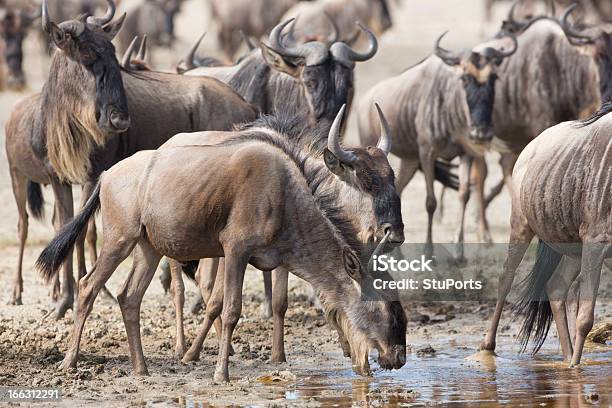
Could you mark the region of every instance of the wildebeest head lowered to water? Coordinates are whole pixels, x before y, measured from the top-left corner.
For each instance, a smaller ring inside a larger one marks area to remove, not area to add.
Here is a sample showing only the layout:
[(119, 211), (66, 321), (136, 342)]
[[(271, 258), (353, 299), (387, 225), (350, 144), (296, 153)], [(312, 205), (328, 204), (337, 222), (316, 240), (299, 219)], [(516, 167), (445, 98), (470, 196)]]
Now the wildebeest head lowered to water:
[(456, 67), (462, 71), (462, 81), (470, 117), (470, 130), (469, 135), (472, 141), (476, 143), (490, 142), (494, 136), (492, 115), (495, 96), (495, 83), (497, 79), (497, 68), (505, 59), (515, 53), (518, 47), (516, 37), (512, 34), (513, 47), (509, 50), (500, 50), (490, 47), (483, 47), (482, 50), (477, 49), (464, 51), (460, 53), (453, 53), (441, 47), (440, 42), (446, 32), (437, 39), (435, 46), (435, 54), (451, 67)]

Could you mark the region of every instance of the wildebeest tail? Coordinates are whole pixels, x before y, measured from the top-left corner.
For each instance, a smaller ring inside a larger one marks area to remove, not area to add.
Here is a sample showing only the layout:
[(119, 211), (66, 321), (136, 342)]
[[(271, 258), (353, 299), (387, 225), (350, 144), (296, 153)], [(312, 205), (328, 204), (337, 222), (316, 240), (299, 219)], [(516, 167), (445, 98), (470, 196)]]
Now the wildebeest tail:
[(71, 221), (65, 225), (41, 253), (37, 259), (36, 266), (42, 278), (47, 282), (52, 279), (71, 252), (79, 236), (86, 229), (89, 219), (94, 216), (100, 205), (100, 182), (98, 182), (93, 192), (82, 211)]
[(193, 261), (189, 261), (182, 264), (182, 270), (185, 275), (190, 279), (195, 282), (195, 274), (197, 270), (199, 264), (199, 260), (195, 260)]
[(456, 165), (444, 160), (436, 159), (434, 165), (434, 178), (445, 186), (454, 190), (459, 190), (459, 179), (457, 175), (452, 172), (452, 170), (457, 168), (457, 165)]
[(521, 353), (526, 350), (530, 339), (533, 335), (533, 353), (536, 353), (541, 347), (546, 337), (551, 325), (552, 319), (552, 312), (546, 290), (547, 283), (555, 271), (562, 258), (561, 254), (557, 252), (547, 244), (539, 239), (537, 250), (536, 260), (532, 270), (526, 278), (521, 283), (521, 293), (513, 309), (514, 311), (525, 315), (525, 319), (519, 333), (518, 338), (521, 343)]
[(42, 191), (41, 185), (30, 180), (28, 180), (27, 185), (27, 201), (29, 212), (35, 219), (42, 220), (44, 219), (44, 197)]

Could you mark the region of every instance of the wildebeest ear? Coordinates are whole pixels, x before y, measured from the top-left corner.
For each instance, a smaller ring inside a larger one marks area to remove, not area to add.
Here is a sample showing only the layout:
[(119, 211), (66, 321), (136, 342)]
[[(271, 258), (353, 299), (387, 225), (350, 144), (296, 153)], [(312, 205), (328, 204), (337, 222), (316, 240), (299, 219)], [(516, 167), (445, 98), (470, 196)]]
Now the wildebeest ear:
[(50, 21), (48, 28), (48, 33), (51, 39), (56, 46), (61, 49), (65, 48), (67, 44), (67, 37), (64, 31), (60, 28), (54, 23)]
[(325, 148), (323, 155), (325, 164), (328, 169), (334, 174), (341, 177), (344, 173), (344, 168), (337, 156), (332, 153), (329, 149)]
[(356, 254), (348, 247), (343, 248), (343, 261), (344, 267), (348, 275), (357, 282), (361, 282), (361, 264)]
[(302, 67), (298, 65), (294, 65), (289, 63), (283, 58), (281, 54), (276, 51), (265, 44), (261, 43), (260, 47), (262, 52), (262, 55), (267, 64), (277, 71), (285, 73), (295, 78), (299, 78), (302, 71)]
[(108, 36), (110, 40), (112, 40), (120, 30), (126, 18), (127, 13), (124, 13), (120, 18), (114, 21), (109, 23), (103, 27), (103, 29)]

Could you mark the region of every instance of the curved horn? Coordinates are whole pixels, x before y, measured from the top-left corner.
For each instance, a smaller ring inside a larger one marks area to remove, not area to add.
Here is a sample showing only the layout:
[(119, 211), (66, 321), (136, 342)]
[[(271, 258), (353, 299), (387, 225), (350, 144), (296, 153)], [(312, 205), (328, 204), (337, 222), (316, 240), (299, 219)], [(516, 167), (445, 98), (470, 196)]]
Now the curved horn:
[(105, 15), (101, 17), (97, 17), (91, 16), (87, 18), (87, 22), (91, 24), (95, 24), (101, 26), (109, 23), (113, 19), (116, 10), (116, 6), (113, 0), (107, 0), (108, 6), (107, 11)]
[(202, 41), (206, 35), (208, 33), (204, 32), (194, 45), (192, 47), (186, 56), (183, 61), (187, 70), (191, 70), (196, 68), (195, 59), (195, 55)]
[(379, 118), (381, 130), (381, 135), (377, 145), (377, 147), (381, 150), (387, 155), (390, 153), (392, 141), (391, 133), (389, 125), (378, 103), (375, 103), (375, 107), (376, 107)]
[(441, 36), (439, 36), (435, 43), (434, 51), (435, 55), (442, 59), (447, 65), (459, 65), (461, 60), (459, 55), (453, 53), (439, 46), (442, 39), (449, 31), (445, 31)]
[(137, 56), (137, 59), (143, 62), (145, 61), (147, 52), (147, 43), (148, 39), (146, 34), (144, 34)]
[(131, 67), (132, 56), (135, 49), (138, 38), (138, 36), (135, 36), (129, 46), (126, 50), (122, 58), (121, 62), (121, 66), (125, 69), (130, 69)]
[(361, 53), (354, 50), (344, 42), (337, 42), (331, 46), (330, 51), (336, 60), (342, 61), (346, 63), (350, 63), (366, 61), (372, 58), (376, 53), (378, 49), (378, 43), (375, 35), (367, 28), (359, 22), (356, 23), (363, 32), (365, 32), (368, 38), (369, 46), (367, 50)]
[[(571, 43), (575, 45), (581, 45), (587, 43), (593, 42), (594, 39), (588, 36), (578, 32), (573, 28), (572, 24), (568, 22), (569, 17), (573, 11), (578, 7), (577, 3), (574, 3), (565, 10), (560, 19), (560, 24)], [(572, 39), (580, 41), (578, 42), (571, 41)]]
[(245, 34), (243, 30), (240, 30), (240, 34), (243, 40), (249, 51), (253, 51), (256, 47), (255, 46), (252, 42), (250, 38)]
[(512, 55), (518, 50), (518, 42), (517, 38), (515, 34), (512, 33), (508, 35), (512, 40), (513, 44), (513, 48), (509, 51), (505, 51), (497, 50), (498, 55), (504, 58), (510, 57)]
[(326, 11), (323, 11), (324, 14), (328, 20), (332, 28), (332, 33), (327, 40), (329, 44), (332, 44), (338, 41), (340, 33), (340, 31), (336, 22), (330, 14)]
[(269, 38), (270, 46), (276, 51), (282, 55), (286, 57), (305, 57), (305, 54), (299, 47), (295, 48), (286, 48), (283, 43), (281, 35), (285, 27), (297, 19), (291, 18), (275, 26), (270, 34)]
[(49, 16), (47, 0), (43, 0), (42, 3), (42, 8), (41, 12), (42, 18), (42, 26), (43, 30), (47, 33), (50, 33), (50, 28), (52, 23), (50, 20)]
[(508, 13), (507, 20), (509, 22), (515, 24), (520, 23), (516, 21), (515, 16), (516, 7), (517, 7), (520, 1), (521, 0), (515, 0), (512, 5)]
[(346, 107), (346, 103), (341, 108), (333, 122), (328, 135), (328, 148), (342, 163), (349, 164), (353, 163), (356, 159), (355, 155), (351, 152), (344, 150), (340, 145), (341, 132), (342, 124)]

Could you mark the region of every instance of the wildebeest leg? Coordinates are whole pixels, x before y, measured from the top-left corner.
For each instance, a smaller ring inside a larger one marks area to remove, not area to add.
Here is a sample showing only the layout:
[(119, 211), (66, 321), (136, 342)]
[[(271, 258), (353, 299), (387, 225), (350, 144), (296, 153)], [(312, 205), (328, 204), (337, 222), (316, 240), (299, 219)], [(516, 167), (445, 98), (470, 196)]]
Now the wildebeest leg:
[(436, 214), (437, 214), (437, 218), (438, 222), (442, 222), (445, 208), (444, 207), (444, 200), (446, 191), (446, 187), (442, 184), (440, 192), (438, 210)]
[(514, 197), (514, 193), (513, 189), (514, 189), (512, 182), (512, 174), (514, 166), (518, 157), (516, 155), (509, 153), (503, 153), (500, 159), (500, 163), (502, 167), (504, 183), (509, 192), (511, 197)]
[(262, 271), (264, 284), (264, 300), (261, 306), (261, 316), (265, 319), (269, 319), (272, 315), (272, 275), (271, 271)]
[[(51, 290), (51, 298), (54, 303), (59, 299), (60, 293), (60, 279), (59, 274), (55, 274), (52, 281)], [(55, 228), (57, 221), (58, 215), (57, 217), (59, 202), (56, 200), (54, 204), (54, 208), (52, 218), (52, 224)]]
[(420, 150), (420, 164), (425, 177), (426, 187), (426, 208), (428, 215), (428, 222), (426, 243), (425, 250), (425, 256), (428, 258), (432, 257), (433, 253), (433, 243), (432, 232), (433, 216), (435, 212), (437, 204), (435, 196), (434, 185), (434, 174), (435, 156), (432, 148), (425, 147)]
[(167, 294), (171, 287), (171, 282), (172, 280), (170, 270), (169, 262), (168, 258), (164, 257), (161, 261), (158, 268), (162, 270), (159, 277), (163, 290)]
[(521, 214), (516, 214), (514, 209), (511, 218), (511, 232), (509, 242), (507, 259), (504, 264), (502, 273), (499, 280), (498, 295), (495, 311), (491, 321), (489, 329), (483, 341), (480, 346), (480, 350), (485, 350), (494, 351), (496, 346), (496, 334), (505, 302), (514, 280), (516, 270), (520, 264), (529, 245), (534, 235), (526, 220)]
[[(76, 282), (80, 281), (81, 278), (86, 275), (87, 271), (85, 256), (85, 243), (86, 235), (87, 231), (83, 231), (77, 240), (75, 246), (75, 250), (77, 257), (77, 273)], [(93, 192), (94, 184), (90, 183), (86, 183), (82, 189), (82, 194), (79, 208), (83, 208), (85, 204)], [(75, 297), (78, 298), (78, 285), (76, 285), (75, 290)]]
[(571, 344), (573, 345), (575, 341), (576, 331), (576, 321), (578, 313), (578, 305), (580, 293), (579, 280), (575, 279), (573, 283), (572, 283), (568, 292), (566, 303), (566, 311), (568, 323), (568, 328), (570, 335)]
[[(51, 184), (53, 189), (55, 198), (57, 204), (57, 214), (55, 226), (56, 233), (73, 218), (74, 214), (72, 189), (71, 185), (59, 182), (58, 180), (53, 180)], [(55, 306), (55, 310), (54, 315), (56, 319), (63, 318), (67, 310), (73, 308), (74, 298), (74, 281), (72, 273), (73, 269), (72, 250), (71, 250), (62, 268), (62, 286), (60, 296)]]
[[(219, 267), (214, 269), (205, 279), (209, 279), (213, 275), (211, 284), (206, 287), (201, 286), (206, 304), (204, 319), (192, 344), (183, 357), (182, 362), (198, 361), (203, 344), (210, 329), (214, 323), (219, 339), (219, 350), (221, 350), (222, 328), (218, 328), (217, 324), (221, 325), (221, 320), (219, 317), (222, 311), (223, 307), (225, 264), (223, 257), (216, 263)], [(202, 260), (199, 265), (202, 266)]]
[(79, 281), (79, 294), (77, 300), (77, 306), (70, 345), (62, 363), (59, 369), (65, 369), (76, 366), (82, 332), (87, 318), (90, 313), (98, 293), (112, 274), (122, 261), (128, 257), (133, 248), (134, 244), (121, 239), (113, 239), (109, 236), (105, 236), (105, 241), (102, 247), (98, 261), (89, 272)]
[(479, 225), (478, 230), (479, 240), (488, 244), (492, 244), (492, 240), (486, 215), (486, 207), (484, 201), (484, 186), (487, 175), (487, 166), (484, 157), (474, 157), (474, 166), (473, 173), (475, 184), (475, 189), (479, 214), (479, 219), (478, 221)]
[[(198, 283), (203, 299), (204, 304), (207, 305), (212, 297), (214, 287), (216, 284), (216, 278), (219, 272), (223, 272), (224, 268), (224, 258), (216, 258), (212, 259), (200, 260), (198, 273), (199, 277)], [(214, 322), (215, 331), (219, 342), (221, 341), (222, 327), (221, 318), (219, 317)], [(222, 296), (222, 290), (219, 295)]]
[[(97, 262), (97, 249), (96, 245), (97, 241), (97, 229), (96, 224), (95, 217), (93, 217), (89, 220), (87, 228), (85, 241), (90, 260), (90, 264), (93, 265)], [(116, 301), (113, 295), (105, 285), (102, 289), (102, 293), (108, 298), (114, 301)]]
[(132, 270), (118, 295), (118, 299), (123, 318), (127, 336), (134, 373), (137, 375), (148, 375), (148, 372), (143, 352), (141, 339), (140, 326), (140, 310), (142, 299), (154, 275), (161, 257), (153, 248), (146, 239), (141, 238), (138, 243), (134, 251)]
[(456, 261), (459, 263), (465, 263), (466, 261), (464, 255), (464, 230), (466, 207), (470, 197), (470, 181), (471, 167), (473, 159), (470, 155), (464, 154), (460, 157), (459, 172), (459, 197), (461, 209), (460, 212), (460, 224), (457, 232), (456, 245)]
[(8, 303), (14, 305), (22, 305), (22, 299), (23, 283), (22, 272), (24, 251), (28, 232), (27, 194), (27, 179), (16, 170), (11, 168), (11, 179), (13, 192), (17, 206), (19, 219), (18, 222), (19, 250), (18, 263), (16, 273), (14, 280), (11, 298)]
[(277, 268), (273, 271), (273, 280), (272, 285), (273, 291), (272, 295), (273, 327), (273, 334), (272, 353), (271, 362), (278, 363), (286, 362), (286, 357), (284, 345), (284, 320), (288, 305), (288, 279), (289, 273), (287, 269), (281, 266)]
[(229, 375), (228, 366), (232, 335), (240, 317), (242, 309), (242, 293), (244, 276), (249, 257), (248, 254), (233, 250), (224, 248), (225, 258), (225, 274), (223, 288), (223, 299), (222, 322), (223, 327), (221, 347), (219, 351), (217, 363), (214, 374), (214, 380), (220, 382), (229, 382)]
[(184, 283), (182, 277), (182, 267), (176, 260), (168, 259), (171, 272), (171, 291), (173, 295), (175, 309), (176, 323), (176, 335), (175, 354), (180, 360), (185, 352), (185, 342), (183, 318), (183, 311), (185, 298), (184, 293)]
[(605, 253), (610, 250), (611, 244), (607, 243), (594, 242), (587, 240), (583, 240), (582, 258), (580, 274), (578, 278), (580, 298), (579, 303), (578, 314), (576, 322), (576, 335), (570, 367), (577, 366), (580, 362), (583, 350), (585, 340), (593, 325), (594, 319), (594, 311), (599, 284)]
[(400, 166), (396, 183), (396, 189), (397, 193), (401, 196), (402, 190), (406, 187), (413, 177), (419, 167), (419, 160), (413, 160), (401, 159)]
[(565, 361), (570, 362), (572, 355), (572, 346), (570, 333), (568, 327), (568, 322), (566, 312), (566, 298), (571, 285), (580, 271), (580, 261), (566, 256), (564, 256), (556, 270), (547, 283), (546, 290), (555, 322), (562, 351)]

